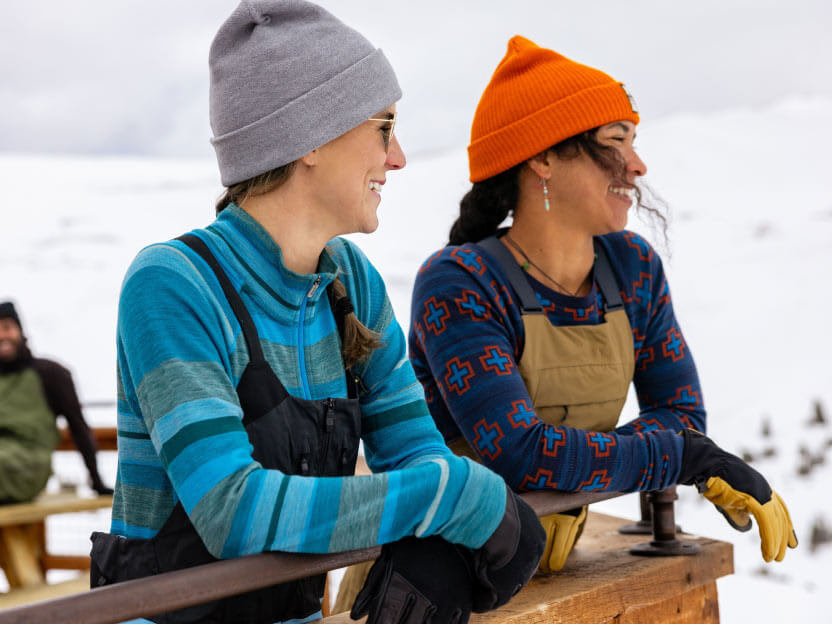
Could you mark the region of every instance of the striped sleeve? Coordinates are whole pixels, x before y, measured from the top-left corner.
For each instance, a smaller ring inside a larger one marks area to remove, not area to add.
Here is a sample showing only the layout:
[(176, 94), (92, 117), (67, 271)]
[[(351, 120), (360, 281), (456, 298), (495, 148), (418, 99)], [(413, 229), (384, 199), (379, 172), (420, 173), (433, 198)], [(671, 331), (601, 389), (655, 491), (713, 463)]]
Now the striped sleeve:
[[(488, 469), (467, 459), (457, 457), (448, 449), (431, 416), (424, 399), (424, 390), (415, 375), (408, 356), (405, 337), (392, 309), (383, 280), (376, 269), (355, 245), (344, 239), (332, 250), (339, 259), (339, 265), (347, 268), (346, 286), (362, 323), (379, 334), (382, 346), (355, 368), (367, 391), (361, 396), (362, 414), (362, 438), (368, 465), (376, 473), (417, 468), (424, 470), (424, 463), (440, 467), (439, 477), (445, 492), (444, 497), (432, 500), (431, 523), (424, 521), (416, 529), (416, 535), (429, 535), (440, 531), (445, 538), (455, 542), (484, 542), (483, 536), (493, 531), (492, 518), (502, 516), (505, 483), (502, 478)], [(400, 490), (402, 485), (398, 481), (388, 501), (398, 507), (397, 515), (404, 517), (413, 512)]]
[(661, 258), (644, 238), (633, 232), (623, 232), (602, 239), (617, 259), (633, 335), (635, 364), (634, 383), (640, 406), (640, 416), (615, 430), (620, 433), (647, 433), (664, 429), (678, 432), (686, 428), (694, 428), (705, 433), (707, 421), (702, 392), (693, 356), (675, 315), (668, 282)]

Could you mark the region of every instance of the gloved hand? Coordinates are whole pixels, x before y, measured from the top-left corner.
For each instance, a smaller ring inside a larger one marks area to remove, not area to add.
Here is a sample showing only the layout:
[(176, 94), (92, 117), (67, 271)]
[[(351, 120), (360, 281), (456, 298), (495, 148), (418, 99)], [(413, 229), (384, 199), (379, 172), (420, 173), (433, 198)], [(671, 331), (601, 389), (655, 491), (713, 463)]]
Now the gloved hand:
[(775, 558), (778, 562), (784, 558), (787, 546), (794, 549), (797, 545), (797, 540), (788, 510), (780, 497), (774, 492), (761, 474), (737, 457), (721, 449), (711, 440), (695, 430), (687, 429), (682, 432), (685, 440), (685, 445), (679, 482), (686, 485), (695, 484), (700, 492), (713, 503), (735, 529), (746, 531), (751, 528), (750, 514), (756, 518), (760, 535), (762, 556), (768, 562)]
[(481, 548), (471, 551), (471, 555), (474, 578), (473, 611), (483, 612), (500, 607), (509, 601), (531, 578), (538, 566), (546, 543), (546, 534), (531, 507), (506, 487), (506, 507), (503, 518), (495, 531)]
[(547, 539), (545, 549), (538, 568), (544, 572), (558, 571), (562, 569), (569, 554), (583, 529), (587, 514), (587, 505), (578, 508), (541, 517), (540, 522), (546, 533)]
[(351, 619), (357, 619), (369, 612), (367, 624), (428, 624), (437, 623), (464, 624), (469, 621), (472, 605), (472, 579), (469, 565), (459, 548), (437, 536), (425, 538), (408, 537), (383, 546), (381, 554), (371, 569), (364, 585), (357, 597), (350, 613)]
[(112, 488), (105, 486), (103, 482), (99, 480), (97, 480), (92, 483), (91, 487), (97, 494), (102, 495), (112, 495), (114, 491)]

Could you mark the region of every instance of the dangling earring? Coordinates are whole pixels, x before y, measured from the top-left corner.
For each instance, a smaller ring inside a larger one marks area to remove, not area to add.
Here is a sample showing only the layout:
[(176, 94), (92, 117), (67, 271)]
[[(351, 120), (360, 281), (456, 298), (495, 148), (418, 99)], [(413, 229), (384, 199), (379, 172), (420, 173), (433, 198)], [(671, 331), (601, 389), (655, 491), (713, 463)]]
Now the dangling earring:
[(550, 206), (548, 194), (549, 193), (545, 178), (541, 178), (541, 182), (543, 190), (544, 200), (544, 206), (547, 213), (550, 209)]

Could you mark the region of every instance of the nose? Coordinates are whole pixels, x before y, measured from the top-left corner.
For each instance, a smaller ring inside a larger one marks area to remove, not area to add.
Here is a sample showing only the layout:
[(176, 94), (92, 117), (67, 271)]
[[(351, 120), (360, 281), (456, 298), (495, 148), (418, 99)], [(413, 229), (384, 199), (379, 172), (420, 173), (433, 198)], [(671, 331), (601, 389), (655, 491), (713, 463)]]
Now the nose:
[(646, 174), (647, 168), (645, 164), (634, 149), (633, 149), (627, 159), (627, 173), (637, 177), (643, 176)]
[(392, 135), (390, 145), (385, 163), (385, 168), (388, 170), (395, 170), (402, 169), (406, 164), (406, 158), (395, 134)]

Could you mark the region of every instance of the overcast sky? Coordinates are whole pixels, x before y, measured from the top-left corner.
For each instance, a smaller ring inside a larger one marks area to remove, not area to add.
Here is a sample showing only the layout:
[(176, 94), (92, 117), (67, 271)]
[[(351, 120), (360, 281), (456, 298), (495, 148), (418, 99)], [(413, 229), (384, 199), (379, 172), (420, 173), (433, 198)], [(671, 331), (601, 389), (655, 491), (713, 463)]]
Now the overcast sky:
[[(826, 0), (572, 0), (480, 1), (326, 0), (319, 2), (384, 50), (397, 72), (404, 91), (397, 134), (411, 155), (466, 144), (472, 115), (479, 96), (512, 34), (522, 34), (577, 61), (601, 68), (628, 85), (637, 101), (644, 120), (682, 111), (764, 106), (790, 96), (832, 97), (832, 4)], [(189, 156), (211, 156), (207, 110), (207, 55), (212, 35), (238, 2), (226, 0), (41, 0), (39, 2), (0, 2), (0, 151)]]

